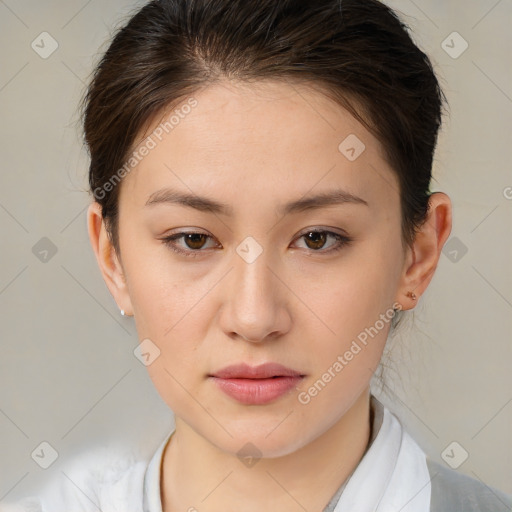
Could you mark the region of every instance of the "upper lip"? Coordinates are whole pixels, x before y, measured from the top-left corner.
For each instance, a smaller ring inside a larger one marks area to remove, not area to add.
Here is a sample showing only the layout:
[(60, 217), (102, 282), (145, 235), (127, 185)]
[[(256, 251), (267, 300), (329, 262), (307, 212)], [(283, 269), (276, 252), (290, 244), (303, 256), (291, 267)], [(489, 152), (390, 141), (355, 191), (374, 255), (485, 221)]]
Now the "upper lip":
[(209, 375), (215, 377), (225, 379), (236, 378), (259, 379), (283, 376), (302, 377), (303, 375), (299, 372), (277, 363), (270, 362), (255, 366), (250, 366), (244, 363), (232, 365), (226, 367), (214, 373)]

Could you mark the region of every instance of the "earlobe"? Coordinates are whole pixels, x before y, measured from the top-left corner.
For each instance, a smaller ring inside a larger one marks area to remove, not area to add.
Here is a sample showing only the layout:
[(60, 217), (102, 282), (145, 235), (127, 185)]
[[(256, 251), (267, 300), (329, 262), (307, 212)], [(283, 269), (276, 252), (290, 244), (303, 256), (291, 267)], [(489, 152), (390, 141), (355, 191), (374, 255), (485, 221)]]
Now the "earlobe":
[(452, 215), (451, 200), (445, 193), (435, 192), (430, 197), (428, 215), (423, 225), (419, 228), (412, 246), (408, 251), (397, 300), (402, 305), (404, 310), (413, 308), (430, 283), (438, 264), (442, 249), (451, 232), (452, 224)]
[(132, 307), (130, 300), (123, 270), (121, 264), (114, 248), (108, 236), (103, 218), (101, 204), (94, 202), (88, 206), (87, 221), (89, 238), (92, 247), (103, 278), (111, 294), (121, 310), (127, 315), (131, 315)]

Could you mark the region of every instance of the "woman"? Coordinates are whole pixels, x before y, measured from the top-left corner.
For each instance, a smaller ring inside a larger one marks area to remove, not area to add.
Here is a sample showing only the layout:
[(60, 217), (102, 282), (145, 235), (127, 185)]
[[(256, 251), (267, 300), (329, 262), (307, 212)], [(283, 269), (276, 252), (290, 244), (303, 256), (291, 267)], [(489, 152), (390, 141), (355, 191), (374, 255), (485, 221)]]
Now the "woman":
[(451, 228), (451, 203), (446, 193), (430, 191), (432, 161), (441, 122), (443, 95), (427, 56), (418, 49), (393, 11), (376, 0), (260, 0), (165, 0), (149, 2), (117, 33), (97, 69), (84, 102), (84, 131), (91, 158), (89, 181), (94, 200), (88, 211), (89, 237), (103, 277), (122, 314), (133, 316), (141, 343), (139, 354), (162, 398), (174, 412), (176, 425), (149, 461), (78, 459), (74, 472), (48, 488), (38, 505), (45, 512), (104, 510), (157, 512), (278, 511), (506, 511), (512, 504), (510, 496), (430, 460), (393, 414), (370, 393), (370, 381), (379, 364), (389, 333), (405, 310), (412, 310), (430, 283)]

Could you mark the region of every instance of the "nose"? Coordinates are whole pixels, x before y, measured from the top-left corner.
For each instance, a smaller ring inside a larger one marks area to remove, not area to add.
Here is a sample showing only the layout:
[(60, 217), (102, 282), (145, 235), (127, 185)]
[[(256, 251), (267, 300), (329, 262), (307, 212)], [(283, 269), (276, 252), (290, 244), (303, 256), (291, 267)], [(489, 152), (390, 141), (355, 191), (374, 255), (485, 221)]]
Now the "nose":
[(286, 302), (286, 288), (278, 275), (278, 271), (272, 268), (264, 250), (254, 261), (249, 263), (234, 253), (234, 268), (226, 280), (223, 297), (224, 305), (221, 317), (221, 325), (226, 334), (232, 338), (240, 338), (246, 341), (257, 343), (278, 337), (287, 331), (290, 327), (291, 321)]

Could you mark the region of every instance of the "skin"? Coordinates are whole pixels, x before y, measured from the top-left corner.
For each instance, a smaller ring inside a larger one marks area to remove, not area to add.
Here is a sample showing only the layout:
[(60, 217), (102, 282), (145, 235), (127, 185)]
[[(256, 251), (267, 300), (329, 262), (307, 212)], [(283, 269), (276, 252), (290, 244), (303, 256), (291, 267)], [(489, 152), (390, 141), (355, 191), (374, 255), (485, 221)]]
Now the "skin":
[[(176, 430), (164, 452), (162, 484), (163, 512), (191, 510), (253, 512), (264, 510), (321, 511), (363, 456), (370, 435), (369, 382), (381, 358), (390, 326), (390, 322), (306, 405), (297, 400), (300, 392), (307, 391), (350, 346), (353, 340), (397, 303), (406, 311), (418, 303), (406, 295), (412, 290), (419, 299), (430, 282), (451, 229), (451, 203), (446, 193), (433, 193), (429, 216), (410, 248), (402, 243), (398, 180), (386, 160), (380, 142), (340, 106), (305, 85), (268, 82), (246, 85), (226, 81), (207, 87), (193, 96), (199, 103), (122, 181), (119, 202), (120, 255), (114, 253), (97, 202), (88, 209), (89, 236), (103, 277), (119, 308), (134, 317), (140, 341), (149, 337), (162, 353), (147, 369), (159, 393), (175, 414)], [(269, 361), (278, 362), (305, 375), (297, 388), (267, 405), (243, 405), (221, 392), (207, 375), (230, 364), (244, 362), (254, 365)], [(225, 202), (233, 209), (233, 217), (169, 203), (144, 206), (150, 195), (164, 186)], [(318, 192), (341, 188), (365, 200), (368, 204), (346, 203), (284, 215), (276, 213), (280, 205)], [(196, 258), (176, 254), (161, 241), (164, 236), (193, 230), (211, 236), (187, 245), (184, 237), (174, 242), (183, 249), (202, 251)], [(326, 252), (338, 242), (331, 236), (310, 243), (304, 235), (317, 227), (353, 238), (337, 252)], [(355, 134), (367, 147), (352, 163), (337, 148), (349, 134)], [(249, 265), (235, 250), (247, 236), (252, 236), (264, 251)], [(236, 454), (248, 441), (258, 448), (261, 458), (252, 468), (242, 464)]]

